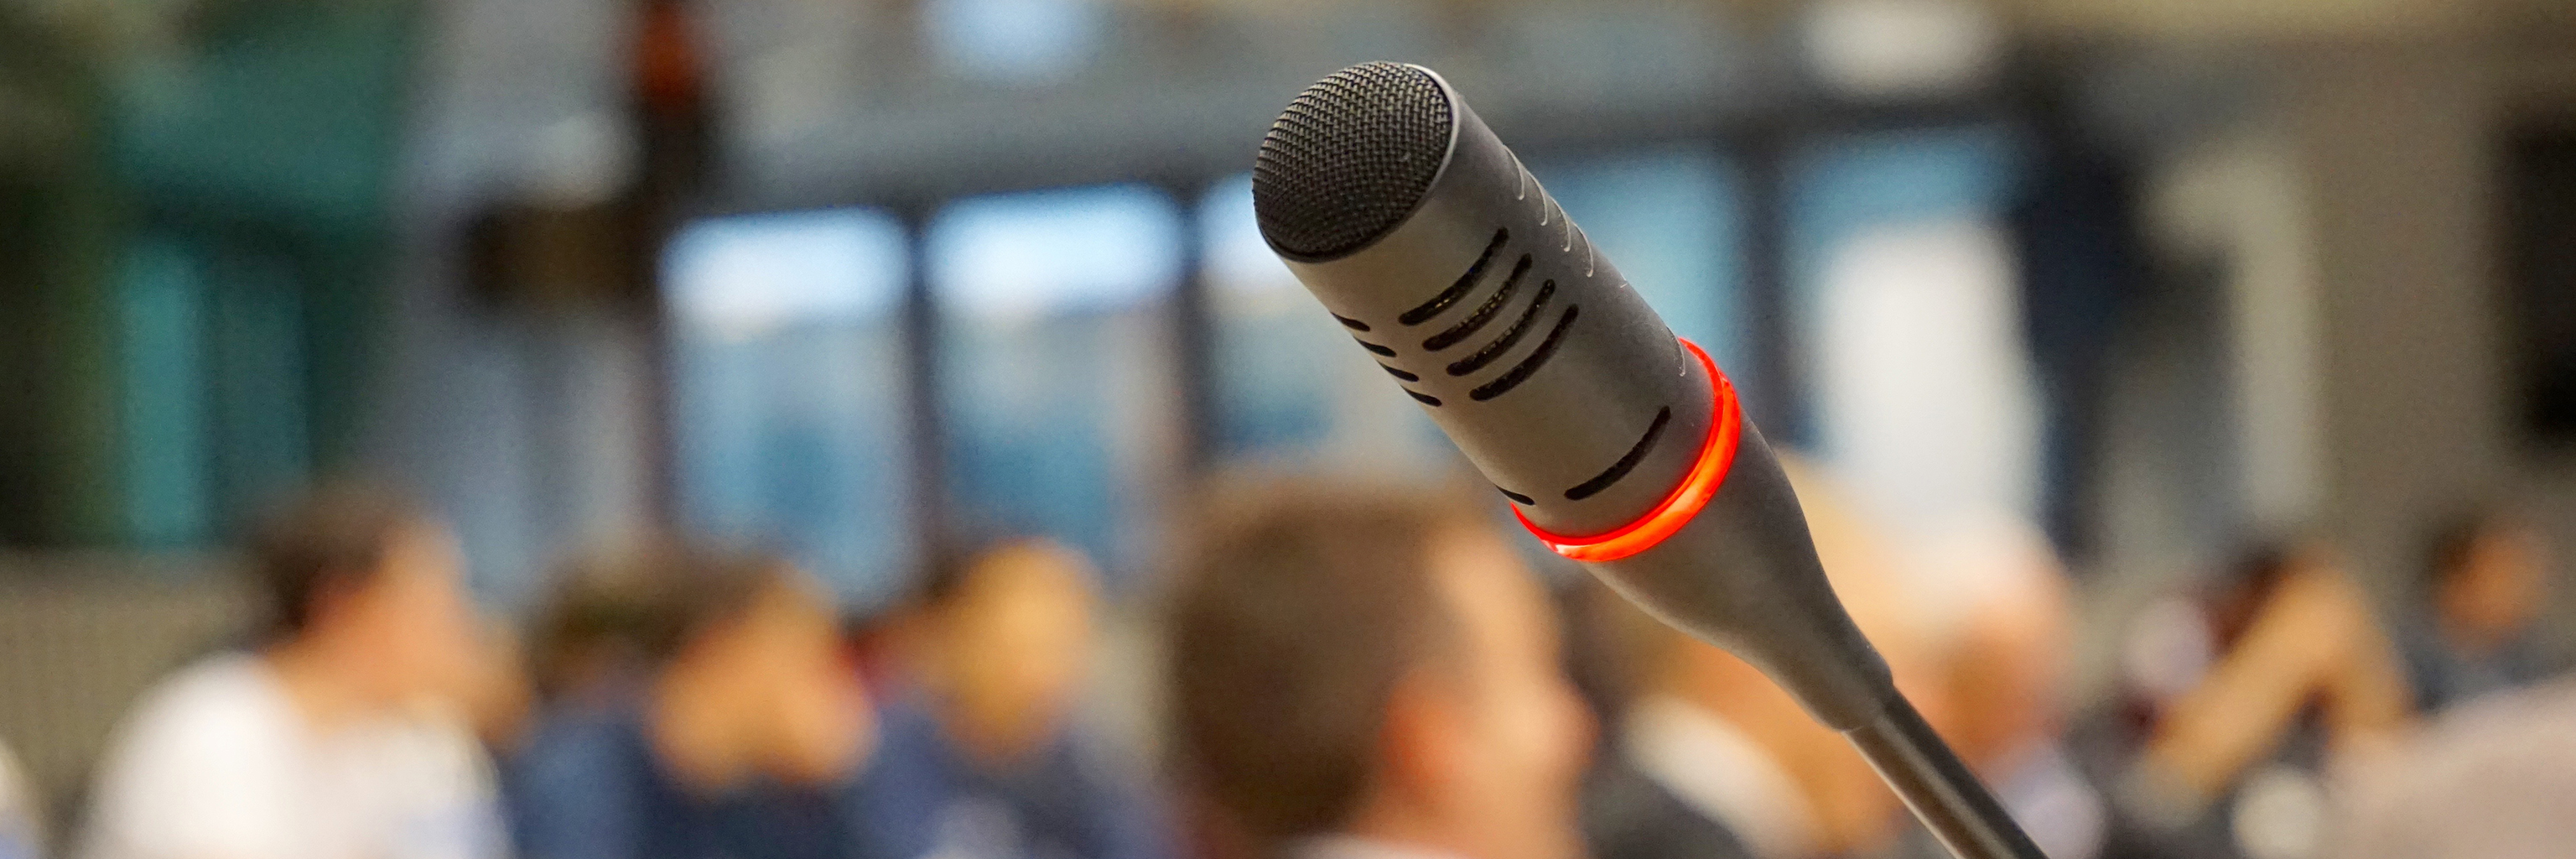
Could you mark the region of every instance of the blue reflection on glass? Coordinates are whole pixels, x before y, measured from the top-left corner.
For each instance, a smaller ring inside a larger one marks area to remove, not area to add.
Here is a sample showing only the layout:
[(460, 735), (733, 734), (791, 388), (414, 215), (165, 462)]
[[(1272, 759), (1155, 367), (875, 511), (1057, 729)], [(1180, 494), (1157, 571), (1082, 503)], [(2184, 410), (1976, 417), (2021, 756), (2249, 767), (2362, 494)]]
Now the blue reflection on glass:
[(966, 77), (1003, 82), (1038, 83), (1067, 77), (1096, 54), (1108, 25), (1108, 9), (1098, 0), (925, 0), (921, 6), (927, 41), (942, 65)]
[(941, 316), (939, 356), (949, 475), (954, 498), (970, 525), (1005, 532), (1047, 535), (1088, 552), (1114, 579), (1139, 563), (1159, 536), (1152, 520), (1156, 492), (1170, 465), (1178, 427), (1165, 299), (1179, 274), (1182, 225), (1169, 199), (1143, 186), (1110, 186), (967, 199), (942, 211), (929, 230), (926, 255)]
[[(2014, 138), (2004, 129), (1980, 126), (1845, 136), (1810, 148), (1797, 159), (1789, 187), (1787, 298), (1799, 343), (1814, 343), (1822, 337), (1821, 293), (1827, 268), (1840, 246), (1867, 232), (1892, 225), (1970, 218), (1999, 217), (2008, 202), (2016, 166)], [(1808, 410), (1801, 425), (1773, 428), (1780, 438), (1811, 449), (1822, 441), (1814, 408)]]
[(1980, 127), (1850, 136), (1817, 146), (1799, 159), (1791, 189), (1789, 234), (1792, 295), (1802, 300), (1815, 289), (1833, 249), (1856, 234), (1883, 225), (2000, 214), (2011, 191), (2014, 152), (2012, 136), (1999, 128)]
[(763, 540), (778, 546), (832, 585), (845, 600), (867, 605), (892, 596), (912, 564), (903, 437), (904, 363), (899, 308), (907, 271), (903, 227), (888, 213), (843, 209), (723, 218), (692, 224), (673, 239), (664, 262), (674, 334), (676, 441), (684, 515), (693, 525), (724, 537)]

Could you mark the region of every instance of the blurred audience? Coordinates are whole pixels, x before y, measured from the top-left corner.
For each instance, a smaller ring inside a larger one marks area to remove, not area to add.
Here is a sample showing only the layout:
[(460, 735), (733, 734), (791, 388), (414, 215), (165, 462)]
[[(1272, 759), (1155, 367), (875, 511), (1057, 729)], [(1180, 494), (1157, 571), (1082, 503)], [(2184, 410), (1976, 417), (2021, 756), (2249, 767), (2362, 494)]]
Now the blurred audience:
[(2334, 777), (2387, 751), (2411, 723), (2412, 700), (2396, 655), (2361, 588), (2342, 570), (2335, 552), (2318, 542), (2261, 546), (2249, 552), (2209, 604), (2207, 625), (2215, 659), (2195, 685), (2158, 711), (2139, 759), (2123, 787), (2123, 805), (2142, 826), (2142, 851), (2171, 854), (2245, 856), (2254, 859), (2301, 859), (2319, 854), (2326, 834), (2327, 787)]
[(1466, 856), (1475, 859), (1578, 859), (1583, 853), (1577, 822), (1577, 793), (1592, 727), (1559, 662), (1558, 630), (1543, 589), (1481, 509), (1347, 489), (1280, 487), (1213, 514), (1183, 563), (1169, 615), (1172, 744), (1177, 772), (1200, 797), (1227, 854), (1335, 859)]
[(765, 555), (720, 552), (675, 541), (649, 541), (575, 564), (547, 616), (540, 671), (551, 697), (538, 725), (510, 765), (509, 802), (521, 854), (532, 859), (845, 857), (860, 849), (841, 805), (843, 791), (866, 757), (873, 735), (865, 697), (839, 655), (834, 615), (806, 574)]
[(0, 859), (34, 859), (42, 854), (44, 834), (41, 822), (44, 818), (40, 805), (15, 755), (5, 743), (0, 743)]
[(1937, 678), (1950, 711), (1939, 729), (1966, 763), (1978, 771), (2041, 848), (2054, 859), (2086, 859), (2099, 853), (2109, 824), (2105, 799), (2086, 774), (2080, 771), (2064, 741), (2074, 644), (2073, 611), (2063, 569), (2047, 539), (2029, 523), (2005, 516), (1987, 516), (1959, 523), (1916, 553), (1919, 583), (1915, 602), (1933, 614), (1931, 637), (1940, 662)]
[(324, 488), (295, 503), (259, 530), (248, 549), (275, 620), (266, 639), (254, 650), (222, 653), (187, 667), (149, 691), (119, 727), (99, 772), (84, 850), (93, 859), (274, 859), (366, 857), (485, 857), (503, 852), (487, 764), (459, 708), (477, 670), (471, 607), (462, 589), (459, 552), (445, 525), (399, 497), (355, 484)]
[[(1608, 747), (1585, 791), (1585, 826), (1592, 854), (1600, 859), (1698, 859), (1705, 857), (1795, 859), (1908, 850), (1899, 802), (1843, 736), (1815, 722), (1798, 703), (1750, 663), (1660, 624), (1601, 587), (1587, 609), (1607, 633), (1626, 642), (1631, 685), (1612, 718)], [(1901, 589), (1890, 549), (1808, 465), (1788, 460), (1784, 465), (1803, 503), (1824, 569), (1857, 623), (1879, 648), (1901, 684), (1936, 724), (1948, 724), (1948, 709), (1924, 633), (1924, 616)]]
[(2483, 512), (2442, 526), (2426, 543), (2420, 605), (2424, 612), (2398, 627), (2419, 709), (2429, 714), (2481, 695), (2529, 684), (2545, 675), (2544, 663), (2530, 633), (2531, 623), (2548, 604), (2548, 550), (2538, 533), (2517, 519)]
[(1044, 540), (1013, 540), (943, 556), (929, 569), (922, 602), (901, 623), (900, 667), (886, 696), (882, 744), (856, 799), (859, 822), (889, 859), (1166, 859), (1172, 851), (1166, 819), (1140, 777), (1088, 735), (1074, 729), (1071, 718), (1094, 653), (1097, 573), (1077, 552)]

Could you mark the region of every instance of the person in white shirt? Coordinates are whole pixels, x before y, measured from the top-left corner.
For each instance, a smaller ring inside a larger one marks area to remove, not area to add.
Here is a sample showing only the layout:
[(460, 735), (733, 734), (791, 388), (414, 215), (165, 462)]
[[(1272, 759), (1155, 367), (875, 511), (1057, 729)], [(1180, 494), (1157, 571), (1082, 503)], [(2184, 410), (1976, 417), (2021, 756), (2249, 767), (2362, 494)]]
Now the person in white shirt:
[(489, 763), (457, 711), (455, 697), (474, 672), (474, 630), (455, 540), (440, 522), (395, 495), (350, 484), (317, 491), (288, 508), (257, 532), (247, 554), (273, 610), (274, 625), (263, 647), (213, 656), (183, 669), (145, 694), (117, 730), (101, 766), (82, 852), (89, 859), (479, 859), (502, 849)]
[(1206, 834), (1216, 843), (1234, 842), (1247, 854), (1325, 859), (1579, 859), (1576, 794), (1594, 729), (1560, 664), (1557, 626), (1543, 588), (1483, 512), (1468, 504), (1354, 491), (1280, 490), (1216, 515), (1201, 537), (1171, 606), (1167, 645), (1174, 750), (1187, 785), (1222, 824)]

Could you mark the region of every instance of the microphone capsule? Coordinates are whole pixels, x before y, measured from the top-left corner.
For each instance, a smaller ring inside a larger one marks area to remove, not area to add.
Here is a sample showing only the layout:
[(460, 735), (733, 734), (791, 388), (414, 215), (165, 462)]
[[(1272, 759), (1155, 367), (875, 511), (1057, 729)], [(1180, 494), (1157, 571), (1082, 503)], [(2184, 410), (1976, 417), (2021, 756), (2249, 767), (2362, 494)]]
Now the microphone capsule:
[(1762, 666), (1828, 724), (1844, 729), (1875, 718), (1894, 691), (1883, 662), (1846, 616), (1818, 564), (1798, 501), (1755, 427), (1740, 414), (1730, 382), (1701, 349), (1677, 339), (1621, 274), (1444, 79), (1420, 66), (1371, 62), (1339, 71), (1301, 93), (1271, 127), (1255, 163), (1253, 195), (1261, 233), (1291, 270), (1510, 502), (1523, 523), (1555, 552), (1579, 561), (1653, 614)]

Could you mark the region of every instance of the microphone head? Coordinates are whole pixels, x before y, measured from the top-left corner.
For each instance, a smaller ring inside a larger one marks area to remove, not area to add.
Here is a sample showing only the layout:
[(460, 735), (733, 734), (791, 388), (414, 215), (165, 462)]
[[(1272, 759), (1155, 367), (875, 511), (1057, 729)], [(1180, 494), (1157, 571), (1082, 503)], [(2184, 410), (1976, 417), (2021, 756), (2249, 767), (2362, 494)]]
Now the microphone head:
[(1260, 230), (1295, 275), (1498, 489), (1535, 536), (1658, 616), (1761, 665), (1828, 724), (1843, 729), (1877, 716), (1881, 696), (1894, 693), (1883, 663), (1844, 613), (1818, 563), (1798, 502), (1756, 428), (1740, 414), (1731, 384), (1704, 351), (1682, 343), (1448, 83), (1421, 66), (1371, 62), (1342, 70), (1307, 88), (1272, 125), (1256, 162), (1253, 193)]
[(1437, 78), (1420, 67), (1386, 61), (1348, 67), (1310, 86), (1290, 104), (1263, 139), (1254, 169), (1253, 194), (1259, 229), (1276, 252), (1295, 259), (1318, 261), (1341, 257), (1361, 249), (1398, 227), (1423, 199), (1447, 159), (1456, 126), (1450, 100)]

